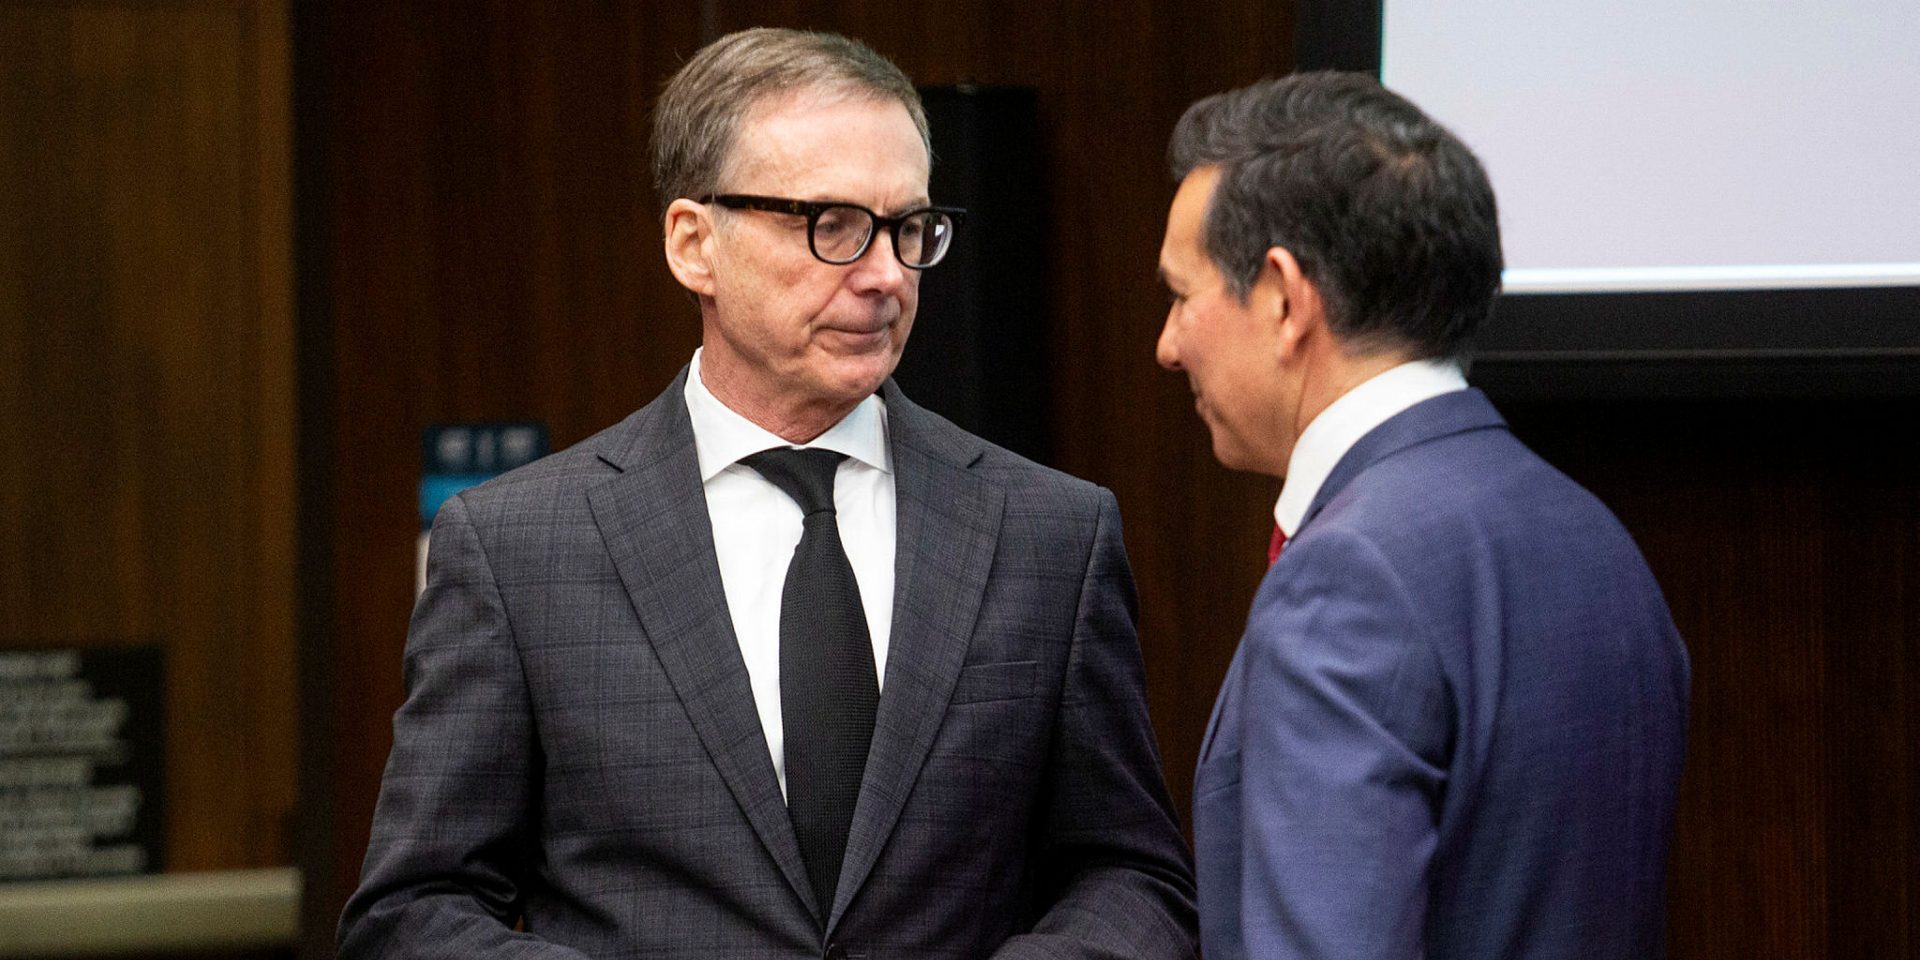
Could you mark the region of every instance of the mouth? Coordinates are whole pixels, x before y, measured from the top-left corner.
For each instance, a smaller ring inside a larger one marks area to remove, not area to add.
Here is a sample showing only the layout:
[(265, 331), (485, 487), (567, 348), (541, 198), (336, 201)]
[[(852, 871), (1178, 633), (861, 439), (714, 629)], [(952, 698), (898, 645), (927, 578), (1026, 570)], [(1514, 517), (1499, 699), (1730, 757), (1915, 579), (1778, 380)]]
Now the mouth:
[(823, 323), (820, 328), (824, 331), (856, 336), (876, 335), (894, 328), (898, 314), (881, 313), (877, 315), (837, 318)]
[(838, 324), (820, 328), (820, 332), (830, 343), (857, 351), (862, 351), (880, 348), (890, 341), (893, 327), (891, 323)]
[(1193, 405), (1197, 416), (1204, 420), (1206, 419), (1209, 409), (1206, 403), (1206, 399), (1196, 386), (1193, 389)]
[(827, 331), (853, 335), (872, 335), (884, 332), (890, 329), (892, 325), (890, 321), (878, 321), (874, 322), (850, 323), (838, 323), (828, 325), (822, 328)]

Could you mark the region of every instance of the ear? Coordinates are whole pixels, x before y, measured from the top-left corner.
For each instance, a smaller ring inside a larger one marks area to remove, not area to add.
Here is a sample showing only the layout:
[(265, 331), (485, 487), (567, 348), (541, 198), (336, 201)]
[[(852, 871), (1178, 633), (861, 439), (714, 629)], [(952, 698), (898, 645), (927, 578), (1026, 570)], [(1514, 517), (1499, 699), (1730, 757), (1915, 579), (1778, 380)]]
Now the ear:
[[(1299, 353), (1303, 345), (1325, 325), (1323, 302), (1314, 283), (1304, 275), (1296, 257), (1285, 247), (1273, 247), (1268, 250), (1260, 281), (1256, 286), (1256, 294), (1269, 297), (1273, 302), (1270, 308), (1277, 324), (1279, 356), (1283, 362), (1292, 361)], [(1265, 294), (1258, 294), (1261, 286), (1271, 286)]]
[(664, 221), (664, 251), (669, 269), (680, 284), (697, 295), (711, 297), (715, 291), (712, 242), (716, 228), (710, 211), (706, 206), (684, 198), (673, 200), (667, 209)]

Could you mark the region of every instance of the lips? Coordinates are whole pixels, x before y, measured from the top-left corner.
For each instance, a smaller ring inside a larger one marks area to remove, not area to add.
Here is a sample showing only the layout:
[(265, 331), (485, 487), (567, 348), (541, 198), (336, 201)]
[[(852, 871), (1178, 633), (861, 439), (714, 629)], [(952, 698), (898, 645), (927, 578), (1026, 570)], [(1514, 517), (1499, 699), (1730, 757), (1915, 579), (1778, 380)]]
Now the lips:
[(825, 323), (817, 329), (821, 332), (859, 341), (877, 341), (894, 328), (894, 317), (876, 316), (867, 317), (840, 318)]
[(833, 352), (849, 355), (866, 355), (892, 351), (892, 335), (890, 325), (875, 326), (835, 326), (818, 328), (821, 346)]
[(1196, 387), (1193, 391), (1193, 395), (1194, 407), (1196, 414), (1204, 420), (1208, 418), (1209, 409), (1204, 396)]
[(867, 336), (876, 335), (890, 329), (891, 323), (881, 323), (877, 325), (831, 325), (824, 328), (829, 331), (858, 336)]

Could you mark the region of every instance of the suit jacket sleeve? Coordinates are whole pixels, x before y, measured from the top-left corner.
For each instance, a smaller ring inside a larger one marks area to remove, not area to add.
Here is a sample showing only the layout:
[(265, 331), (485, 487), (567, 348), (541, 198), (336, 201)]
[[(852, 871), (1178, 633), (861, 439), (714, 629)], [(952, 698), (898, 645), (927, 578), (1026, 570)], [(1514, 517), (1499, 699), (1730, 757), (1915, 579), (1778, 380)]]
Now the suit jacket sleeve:
[(408, 698), (394, 718), (394, 744), (383, 782), (360, 888), (347, 904), (339, 930), (341, 958), (469, 958), (505, 954), (584, 960), (580, 954), (512, 930), (523, 897), (519, 885), (529, 876), (539, 752), (526, 686), (505, 609), (490, 564), (460, 495), (444, 504), (432, 528), (428, 582), (415, 611), (405, 655)]
[(1325, 530), (1322, 536), (1297, 542), (1284, 572), (1264, 583), (1249, 620), (1244, 688), (1234, 692), (1243, 708), (1240, 915), (1249, 956), (1284, 958), (1414, 960), (1422, 955), (1427, 869), (1437, 844), (1436, 826), (1450, 740), (1450, 698), (1434, 648), (1416, 619), (1400, 578), (1374, 544), (1351, 534)]
[(1143, 669), (1135, 630), (1136, 595), (1122, 540), (1117, 503), (1104, 488), (1081, 590), (1035, 842), (1041, 891), (1053, 896), (1031, 933), (1008, 940), (996, 958), (1192, 958), (1195, 951), (1195, 916), (1191, 858), (1172, 811), (1146, 707)]

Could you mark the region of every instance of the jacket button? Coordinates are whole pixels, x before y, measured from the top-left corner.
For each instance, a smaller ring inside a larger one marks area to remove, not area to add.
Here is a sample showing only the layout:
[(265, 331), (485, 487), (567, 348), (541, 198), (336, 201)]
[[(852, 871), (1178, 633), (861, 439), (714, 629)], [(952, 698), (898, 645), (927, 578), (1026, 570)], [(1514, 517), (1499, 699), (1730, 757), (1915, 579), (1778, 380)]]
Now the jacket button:
[(847, 960), (848, 955), (846, 949), (838, 943), (832, 943), (827, 945), (823, 955), (824, 960)]

